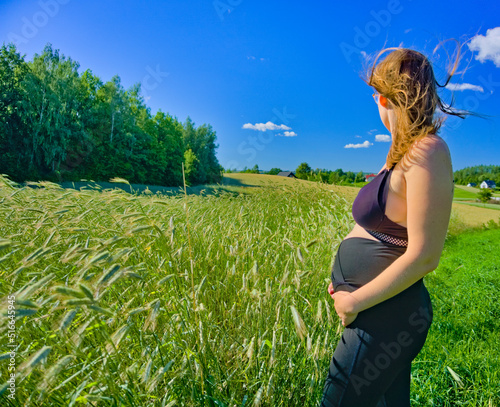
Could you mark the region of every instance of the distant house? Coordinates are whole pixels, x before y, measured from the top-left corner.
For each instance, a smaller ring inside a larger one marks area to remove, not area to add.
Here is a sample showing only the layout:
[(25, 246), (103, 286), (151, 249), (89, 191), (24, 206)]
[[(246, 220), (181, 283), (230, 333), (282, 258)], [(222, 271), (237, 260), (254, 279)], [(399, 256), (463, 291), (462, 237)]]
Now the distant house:
[(376, 174), (372, 174), (374, 173), (367, 175), (365, 177), (365, 181), (368, 182), (372, 180), (372, 179), (376, 177)]
[(480, 184), (480, 188), (484, 188), (495, 189), (496, 187), (496, 185), (494, 181), (489, 180), (485, 180)]
[(282, 176), (292, 178), (297, 178), (294, 174), (293, 172), (289, 171), (282, 171), (277, 174), (278, 176)]
[(471, 183), (473, 182), (469, 183), (466, 185), (469, 187), (475, 187), (478, 185), (475, 183)]

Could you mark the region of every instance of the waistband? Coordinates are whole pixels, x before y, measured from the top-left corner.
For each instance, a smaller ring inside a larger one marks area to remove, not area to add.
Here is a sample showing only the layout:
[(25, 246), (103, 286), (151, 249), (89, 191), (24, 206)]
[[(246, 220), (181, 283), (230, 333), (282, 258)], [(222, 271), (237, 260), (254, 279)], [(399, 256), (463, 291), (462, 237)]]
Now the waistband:
[(398, 246), (403, 247), (407, 247), (408, 245), (408, 241), (404, 239), (385, 234), (381, 232), (365, 229), (369, 234), (377, 238), (378, 240)]

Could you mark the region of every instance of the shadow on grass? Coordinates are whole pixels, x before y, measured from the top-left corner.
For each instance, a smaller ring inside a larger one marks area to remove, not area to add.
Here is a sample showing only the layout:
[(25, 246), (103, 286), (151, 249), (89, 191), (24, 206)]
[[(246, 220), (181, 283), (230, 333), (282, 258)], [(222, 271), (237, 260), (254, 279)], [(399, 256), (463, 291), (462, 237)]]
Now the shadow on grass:
[(227, 177), (223, 177), (222, 184), (224, 186), (246, 187), (262, 188), (262, 184), (258, 184), (253, 182), (244, 181), (240, 179), (233, 178)]
[[(27, 181), (18, 183), (10, 179), (8, 175), (4, 174), (0, 174), (0, 187), (6, 187), (12, 189), (22, 188), (27, 187), (35, 189), (42, 188), (60, 188), (65, 189), (101, 191), (119, 189), (131, 194), (138, 195), (154, 195), (175, 196), (184, 195), (184, 189), (182, 186), (174, 187), (140, 184), (130, 184), (126, 182), (118, 182), (121, 180), (116, 179), (117, 182), (108, 182), (103, 181), (97, 182), (92, 180), (66, 181), (58, 183), (49, 181)], [(212, 184), (198, 185), (186, 188), (187, 195), (214, 195), (229, 194), (233, 196), (244, 195), (249, 195), (254, 188), (262, 188), (262, 182), (257, 182), (226, 177), (223, 177), (222, 182), (218, 184)]]
[[(84, 189), (99, 190), (113, 189), (117, 188), (129, 193), (139, 195), (160, 195), (175, 196), (184, 195), (184, 187), (167, 187), (150, 185), (117, 183), (105, 182), (80, 181), (78, 182), (64, 182), (59, 185), (66, 189), (75, 189), (80, 190)], [(223, 185), (217, 184), (212, 185), (199, 185), (191, 187), (186, 187), (186, 193), (189, 195), (219, 195), (223, 193), (228, 193), (235, 196), (239, 195), (242, 192), (234, 188), (229, 188)]]

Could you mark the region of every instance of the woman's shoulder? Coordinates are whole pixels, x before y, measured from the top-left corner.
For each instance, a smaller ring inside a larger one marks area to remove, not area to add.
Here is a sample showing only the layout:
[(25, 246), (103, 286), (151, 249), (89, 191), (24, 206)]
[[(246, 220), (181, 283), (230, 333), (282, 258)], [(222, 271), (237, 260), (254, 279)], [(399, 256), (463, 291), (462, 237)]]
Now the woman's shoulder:
[(449, 165), (451, 168), (451, 155), (447, 143), (439, 136), (434, 134), (430, 134), (416, 141), (411, 147), (408, 152), (409, 163), (424, 166), (433, 166), (437, 164), (443, 165)]
[(411, 145), (411, 149), (427, 151), (444, 151), (448, 152), (449, 150), (447, 144), (444, 139), (437, 135), (433, 134), (429, 134), (426, 136), (421, 138)]

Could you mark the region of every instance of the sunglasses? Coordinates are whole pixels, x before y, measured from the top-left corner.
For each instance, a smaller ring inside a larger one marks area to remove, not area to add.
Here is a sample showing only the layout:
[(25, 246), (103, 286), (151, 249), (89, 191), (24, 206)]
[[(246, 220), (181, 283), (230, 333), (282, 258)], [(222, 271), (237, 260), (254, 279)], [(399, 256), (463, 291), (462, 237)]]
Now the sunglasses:
[(375, 93), (371, 95), (373, 96), (375, 102), (378, 104), (379, 102), (380, 95), (379, 93)]

